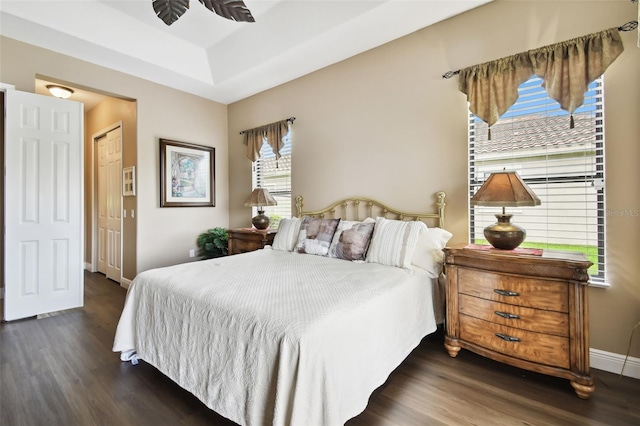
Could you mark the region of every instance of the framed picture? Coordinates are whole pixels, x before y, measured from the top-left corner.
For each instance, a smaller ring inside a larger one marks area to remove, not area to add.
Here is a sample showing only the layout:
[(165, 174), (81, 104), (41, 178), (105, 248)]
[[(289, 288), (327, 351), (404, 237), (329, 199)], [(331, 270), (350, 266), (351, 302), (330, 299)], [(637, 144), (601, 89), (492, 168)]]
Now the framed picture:
[(164, 139), (160, 139), (160, 207), (215, 207), (215, 148)]
[(122, 192), (123, 196), (135, 196), (135, 166), (123, 168), (122, 186), (123, 184)]

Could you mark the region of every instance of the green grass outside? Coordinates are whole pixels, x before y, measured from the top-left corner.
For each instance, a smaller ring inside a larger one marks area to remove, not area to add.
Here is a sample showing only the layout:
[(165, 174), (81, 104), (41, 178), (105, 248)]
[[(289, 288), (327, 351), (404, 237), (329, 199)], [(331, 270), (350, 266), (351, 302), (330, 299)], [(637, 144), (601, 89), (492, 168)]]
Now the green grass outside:
[[(518, 247), (525, 248), (530, 248), (547, 249), (561, 251), (581, 252), (585, 254), (588, 260), (592, 262), (593, 264), (587, 272), (591, 275), (598, 275), (598, 250), (597, 246), (577, 245), (563, 244), (541, 243), (525, 241)], [(487, 240), (481, 239), (476, 240), (476, 244), (489, 244)]]

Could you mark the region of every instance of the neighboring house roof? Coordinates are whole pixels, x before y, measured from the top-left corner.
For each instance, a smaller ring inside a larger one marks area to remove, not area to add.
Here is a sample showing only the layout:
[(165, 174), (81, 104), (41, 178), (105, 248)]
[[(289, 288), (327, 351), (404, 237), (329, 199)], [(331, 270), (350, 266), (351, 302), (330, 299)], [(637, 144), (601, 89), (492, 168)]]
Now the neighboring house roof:
[(274, 173), (278, 171), (287, 172), (291, 170), (291, 155), (284, 155), (276, 160), (275, 156), (268, 158), (264, 158), (261, 165), (263, 173), (264, 172)]
[[(494, 153), (518, 150), (537, 150), (543, 148), (553, 148), (577, 146), (583, 149), (585, 144), (590, 144), (595, 142), (596, 129), (592, 115), (574, 115), (575, 129), (570, 129), (570, 119), (568, 115), (546, 117), (531, 115), (501, 119), (491, 127), (492, 140), (488, 140), (487, 123), (480, 121), (475, 121), (475, 154), (482, 154)], [(544, 127), (544, 132), (539, 130)], [(549, 137), (550, 133), (554, 137)]]

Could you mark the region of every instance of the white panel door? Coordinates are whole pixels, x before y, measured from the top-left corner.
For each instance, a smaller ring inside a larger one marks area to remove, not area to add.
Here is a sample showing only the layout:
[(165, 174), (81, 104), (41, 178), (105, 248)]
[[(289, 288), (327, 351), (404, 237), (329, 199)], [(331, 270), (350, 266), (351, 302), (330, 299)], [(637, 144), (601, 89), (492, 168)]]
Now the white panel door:
[(78, 307), (83, 305), (83, 128), (83, 105), (76, 102), (12, 90), (6, 90), (5, 172), (5, 321)]
[(121, 282), (121, 252), (122, 202), (122, 135), (121, 128), (119, 127), (107, 133), (106, 183), (106, 217), (107, 245), (106, 249), (107, 253), (106, 260), (106, 277), (119, 283)]
[(96, 140), (97, 148), (97, 194), (98, 230), (97, 234), (98, 254), (98, 271), (105, 274), (108, 278), (120, 283), (121, 278), (122, 212), (122, 135), (121, 128), (117, 127)]
[(98, 203), (97, 207), (98, 225), (97, 239), (98, 247), (98, 271), (106, 275), (107, 269), (107, 258), (108, 254), (107, 245), (107, 182), (107, 137), (105, 135), (97, 141), (97, 195)]

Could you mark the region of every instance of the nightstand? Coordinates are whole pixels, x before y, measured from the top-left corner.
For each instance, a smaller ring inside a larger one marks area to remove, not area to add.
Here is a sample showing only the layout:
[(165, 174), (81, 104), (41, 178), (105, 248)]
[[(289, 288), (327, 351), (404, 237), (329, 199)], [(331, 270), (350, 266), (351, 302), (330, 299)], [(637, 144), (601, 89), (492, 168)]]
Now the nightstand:
[(541, 255), (521, 254), (511, 251), (470, 249), (460, 246), (445, 249), (445, 271), (447, 282), (447, 306), (445, 346), (451, 357), (456, 357), (462, 347), (483, 356), (520, 368), (568, 379), (579, 397), (587, 399), (595, 388), (590, 372), (589, 355), (588, 268), (592, 265), (583, 254), (544, 250)]
[(260, 230), (253, 228), (236, 228), (232, 229), (227, 229), (228, 235), (228, 254), (230, 255), (248, 252), (264, 248), (265, 245), (271, 245), (276, 234), (277, 230), (272, 229)]

